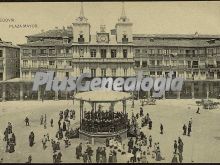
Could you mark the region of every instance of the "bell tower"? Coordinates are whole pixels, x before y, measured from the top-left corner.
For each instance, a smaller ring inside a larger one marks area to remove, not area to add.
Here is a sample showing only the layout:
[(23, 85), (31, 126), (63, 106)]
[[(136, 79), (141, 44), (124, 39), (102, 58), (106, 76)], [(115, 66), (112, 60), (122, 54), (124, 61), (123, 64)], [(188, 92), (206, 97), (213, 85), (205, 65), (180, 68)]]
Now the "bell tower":
[(115, 29), (116, 27), (116, 39), (118, 43), (122, 43), (126, 44), (127, 43), (131, 43), (133, 42), (132, 29), (132, 25), (133, 25), (127, 17), (125, 13), (125, 10), (124, 3), (123, 1), (122, 8), (122, 12), (120, 18), (119, 18), (117, 23), (116, 24)]
[(76, 43), (89, 43), (90, 41), (90, 24), (87, 22), (88, 20), (84, 15), (83, 2), (81, 2), (80, 16), (77, 18), (73, 24), (73, 42)]

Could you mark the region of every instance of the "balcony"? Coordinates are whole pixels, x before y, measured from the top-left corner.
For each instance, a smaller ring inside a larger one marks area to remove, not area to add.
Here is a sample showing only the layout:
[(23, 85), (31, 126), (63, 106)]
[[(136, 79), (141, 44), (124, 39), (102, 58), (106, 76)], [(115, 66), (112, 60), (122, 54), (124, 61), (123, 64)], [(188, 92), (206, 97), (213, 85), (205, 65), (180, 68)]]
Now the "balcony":
[(89, 62), (87, 63), (92, 62), (96, 63), (100, 62), (101, 63), (106, 62), (121, 63), (132, 63), (134, 62), (133, 58), (103, 58), (105, 59), (99, 58), (74, 58), (72, 62)]

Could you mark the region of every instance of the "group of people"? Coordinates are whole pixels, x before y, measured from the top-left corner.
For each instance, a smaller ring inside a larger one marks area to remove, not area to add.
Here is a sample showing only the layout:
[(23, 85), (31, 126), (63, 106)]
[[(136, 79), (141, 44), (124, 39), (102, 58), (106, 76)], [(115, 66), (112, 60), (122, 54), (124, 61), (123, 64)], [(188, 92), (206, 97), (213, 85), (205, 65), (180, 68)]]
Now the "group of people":
[(9, 121), (8, 124), (4, 132), (4, 140), (6, 143), (6, 147), (5, 152), (13, 153), (15, 151), (16, 141), (16, 137), (14, 133), (13, 132), (12, 125)]
[(81, 129), (88, 132), (116, 132), (127, 128), (128, 116), (128, 115), (122, 112), (116, 112), (110, 111), (110, 110), (105, 112), (100, 110), (96, 111), (90, 110), (92, 111), (85, 111), (84, 113), (84, 117), (82, 120), (82, 125)]
[(191, 136), (190, 135), (190, 134), (192, 131), (192, 117), (188, 123), (188, 128), (185, 123), (183, 126), (183, 135)]
[[(177, 162), (182, 163), (183, 159), (183, 146), (184, 144), (181, 138), (179, 136), (178, 138), (178, 143), (177, 145), (177, 140), (174, 140), (174, 154), (173, 152), (174, 155), (173, 156), (172, 163), (179, 163)], [(178, 155), (178, 159), (177, 157)]]

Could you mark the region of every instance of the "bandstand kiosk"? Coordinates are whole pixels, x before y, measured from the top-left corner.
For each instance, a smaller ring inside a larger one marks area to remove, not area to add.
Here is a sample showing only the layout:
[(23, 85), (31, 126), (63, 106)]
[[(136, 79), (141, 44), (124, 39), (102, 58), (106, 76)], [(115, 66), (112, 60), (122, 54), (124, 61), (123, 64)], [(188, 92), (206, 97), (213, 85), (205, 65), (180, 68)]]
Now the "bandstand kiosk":
[[(76, 100), (80, 101), (80, 121), (79, 138), (82, 139), (87, 140), (92, 144), (96, 143), (97, 142), (104, 142), (107, 138), (112, 137), (119, 136), (123, 139), (127, 138), (127, 132), (128, 116), (126, 112), (126, 100), (130, 99), (132, 97), (130, 93), (114, 91), (108, 91), (98, 90), (96, 91), (91, 91), (78, 93), (74, 96), (74, 100)], [(117, 112), (114, 111), (115, 105), (115, 104), (121, 102), (122, 104), (122, 110)], [(91, 105), (91, 110), (89, 111), (85, 111), (84, 108), (84, 103), (87, 102)], [(109, 109), (109, 110), (104, 111), (100, 108), (102, 104), (110, 104)]]

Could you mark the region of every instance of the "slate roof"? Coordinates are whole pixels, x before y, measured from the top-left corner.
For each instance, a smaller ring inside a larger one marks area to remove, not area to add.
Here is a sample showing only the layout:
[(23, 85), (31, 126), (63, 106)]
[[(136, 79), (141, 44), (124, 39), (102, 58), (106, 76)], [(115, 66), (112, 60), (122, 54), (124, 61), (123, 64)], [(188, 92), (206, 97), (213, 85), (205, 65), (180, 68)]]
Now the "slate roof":
[(20, 48), (18, 46), (14, 45), (10, 42), (8, 42), (2, 41), (0, 38), (0, 47), (5, 47), (16, 48)]
[(184, 38), (182, 39), (186, 38), (203, 39), (220, 39), (220, 35), (214, 35), (198, 34), (199, 35), (193, 34), (133, 34), (133, 37), (139, 37), (154, 38)]
[(145, 40), (133, 40), (134, 45), (137, 46), (162, 46), (167, 47), (165, 46), (174, 47), (207, 47), (220, 46), (220, 40), (215, 40), (215, 43), (210, 44), (207, 40), (203, 40), (187, 39), (183, 39), (179, 40), (175, 39), (169, 39), (165, 40), (159, 39), (155, 39), (152, 41), (149, 40), (151, 39), (147, 39)]
[(66, 30), (68, 29), (52, 29), (54, 30), (49, 30), (44, 32), (32, 35), (26, 36), (27, 37), (41, 37), (45, 38), (43, 37), (56, 38), (68, 37), (72, 38), (73, 34), (73, 32), (71, 31)]
[(66, 45), (64, 46), (69, 46), (73, 45), (71, 43), (67, 44), (63, 44), (63, 41), (62, 40), (48, 39), (44, 39), (43, 41), (39, 40), (34, 42), (24, 43), (26, 44), (21, 44), (18, 46), (31, 46), (35, 47), (48, 46), (46, 47), (51, 46), (59, 46)]

